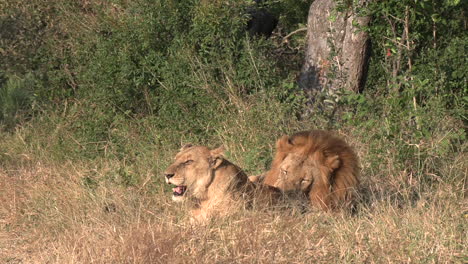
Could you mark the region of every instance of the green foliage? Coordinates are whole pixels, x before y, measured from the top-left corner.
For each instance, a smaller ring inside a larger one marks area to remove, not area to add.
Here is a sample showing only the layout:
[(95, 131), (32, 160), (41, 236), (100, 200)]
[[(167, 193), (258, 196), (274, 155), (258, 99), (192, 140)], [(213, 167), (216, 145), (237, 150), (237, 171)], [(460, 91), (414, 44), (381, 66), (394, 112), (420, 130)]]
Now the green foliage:
[(0, 81), (0, 124), (8, 128), (12, 127), (28, 114), (32, 114), (32, 108), (34, 101), (34, 97), (33, 93), (35, 82), (34, 78), (30, 73), (23, 78), (15, 76), (9, 76), (6, 80)]
[[(466, 119), (466, 74), (468, 70), (465, 56), (467, 43), (465, 14), (468, 6), (460, 1), (375, 1), (361, 11), (374, 16), (371, 25), (366, 29), (370, 34), (372, 42), (372, 54), (365, 91), (361, 94), (352, 94), (344, 92), (338, 96), (338, 123), (343, 122), (368, 132), (368, 138), (375, 142), (384, 142), (385, 149), (391, 149), (392, 165), (417, 176), (422, 181), (431, 181), (427, 174), (443, 174), (440, 170), (447, 157), (463, 148), (466, 133), (462, 127)], [(371, 148), (370, 156), (375, 158), (375, 170), (382, 161), (388, 158), (389, 153), (380, 149)], [(445, 180), (453, 180), (449, 176)]]
[[(390, 83), (395, 87), (387, 91), (400, 91), (405, 82), (412, 78), (426, 79), (433, 84), (442, 79), (448, 82), (456, 82), (459, 89), (441, 91), (439, 87), (432, 86), (425, 90), (431, 94), (435, 91), (452, 95), (460, 96), (460, 92), (466, 87), (466, 79), (460, 76), (452, 80), (449, 74), (448, 79), (444, 75), (458, 69), (462, 72), (466, 72), (466, 57), (457, 55), (454, 51), (463, 52), (466, 48), (466, 22), (465, 15), (468, 8), (466, 2), (462, 3), (458, 1), (387, 1), (381, 2), (377, 1), (370, 4), (366, 12), (374, 17), (372, 24), (368, 29), (373, 43), (372, 54), (368, 83), (368, 88), (385, 87)], [(455, 64), (445, 63), (450, 60), (454, 60)], [(407, 78), (397, 78), (403, 75)], [(442, 86), (447, 87), (444, 83)]]
[[(233, 0), (229, 5), (208, 4), (199, 5), (189, 2), (161, 1), (156, 4), (150, 1), (140, 1), (118, 20), (119, 26), (108, 29), (106, 34), (97, 36), (93, 41), (83, 46), (90, 54), (80, 51), (85, 57), (79, 70), (76, 70), (75, 77), (78, 86), (76, 90), (75, 97), (90, 104), (89, 110), (96, 109), (98, 113), (92, 113), (86, 122), (99, 123), (95, 125), (85, 124), (79, 126), (90, 130), (88, 136), (95, 135), (95, 141), (106, 140), (106, 131), (94, 131), (93, 127), (107, 127), (113, 116), (139, 117), (146, 116), (152, 119), (160, 129), (169, 128), (196, 137), (213, 133), (205, 128), (213, 125), (217, 117), (227, 111), (231, 111), (237, 105), (226, 103), (231, 97), (242, 98), (270, 86), (277, 86), (281, 76), (274, 76), (277, 71), (273, 62), (266, 58), (263, 51), (268, 44), (247, 39), (244, 31), (245, 18), (240, 11), (243, 7)], [(102, 24), (105, 29), (115, 22), (114, 17), (104, 15)]]
[(310, 6), (314, 0), (283, 0), (279, 1), (265, 1), (267, 6), (272, 13), (276, 14), (279, 18), (281, 26), (287, 31), (291, 31), (297, 28), (298, 24), (299, 25), (304, 28), (307, 23), (307, 18), (309, 11)]

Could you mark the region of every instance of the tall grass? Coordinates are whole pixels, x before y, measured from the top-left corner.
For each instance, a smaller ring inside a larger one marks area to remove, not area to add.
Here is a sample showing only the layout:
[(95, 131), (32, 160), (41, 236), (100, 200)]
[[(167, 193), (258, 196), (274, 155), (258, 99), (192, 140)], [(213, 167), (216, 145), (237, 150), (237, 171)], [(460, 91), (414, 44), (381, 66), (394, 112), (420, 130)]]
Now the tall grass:
[[(463, 263), (466, 253), (466, 220), (465, 203), (459, 199), (453, 187), (442, 183), (433, 193), (421, 194), (421, 198), (416, 205), (395, 206), (390, 199), (372, 199), (372, 205), (363, 206), (357, 215), (316, 213), (293, 215), (279, 212), (271, 213), (247, 211), (228, 219), (219, 220), (207, 226), (189, 226), (185, 218), (184, 208), (170, 202), (170, 194), (152, 184), (129, 188), (111, 184), (103, 184), (91, 191), (83, 186), (82, 177), (90, 172), (81, 164), (71, 164), (51, 166), (37, 164), (15, 171), (1, 170), (0, 183), (2, 193), (1, 260), (7, 263), (168, 263), (204, 263), (208, 262), (267, 263), (302, 263), (307, 262), (330, 263), (342, 262), (353, 263), (407, 263)], [(115, 164), (108, 164), (97, 172), (102, 173)]]
[[(354, 215), (345, 212), (327, 213), (314, 210), (304, 214), (288, 211), (244, 211), (230, 218), (216, 220), (206, 226), (191, 226), (188, 221), (186, 207), (172, 203), (170, 187), (163, 183), (162, 172), (171, 161), (179, 146), (153, 144), (150, 139), (158, 131), (144, 125), (137, 130), (131, 126), (120, 128), (129, 147), (124, 158), (114, 154), (111, 145), (103, 157), (94, 159), (79, 158), (56, 146), (60, 136), (65, 144), (75, 144), (69, 130), (72, 125), (65, 123), (66, 118), (59, 120), (62, 127), (50, 128), (45, 122), (37, 126), (24, 126), (11, 135), (3, 134), (0, 178), (1, 252), (0, 259), (7, 263), (185, 263), (228, 262), (251, 263), (343, 263), (425, 263), (463, 263), (466, 256), (466, 186), (467, 158), (464, 152), (452, 152), (443, 157), (430, 156), (418, 161), (425, 168), (418, 171), (404, 167), (397, 155), (394, 142), (386, 139), (368, 141), (367, 135), (376, 133), (345, 126), (337, 131), (353, 145), (361, 158), (363, 183), (358, 207)], [(271, 159), (274, 139), (282, 132), (263, 131), (262, 127), (251, 127), (240, 125), (218, 130), (218, 142), (227, 145), (229, 159), (252, 172), (263, 171), (262, 165), (254, 164), (254, 160)], [(314, 124), (286, 121), (285, 130), (296, 131)], [(230, 122), (240, 124), (249, 121), (243, 113), (231, 116)], [(434, 137), (428, 144), (436, 148), (442, 138)], [(374, 154), (382, 149), (382, 155)]]

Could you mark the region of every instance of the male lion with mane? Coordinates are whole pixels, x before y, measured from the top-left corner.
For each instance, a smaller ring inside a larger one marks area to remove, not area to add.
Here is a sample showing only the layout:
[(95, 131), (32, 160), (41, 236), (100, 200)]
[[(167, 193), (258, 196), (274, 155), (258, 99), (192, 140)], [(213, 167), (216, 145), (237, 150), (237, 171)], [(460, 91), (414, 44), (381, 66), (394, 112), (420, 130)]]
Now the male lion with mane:
[[(320, 130), (307, 131), (299, 132), (290, 136), (285, 135), (278, 140), (276, 144), (277, 150), (270, 170), (264, 175), (263, 184), (275, 187), (283, 191), (301, 191), (307, 194), (312, 205), (316, 206), (325, 210), (333, 209), (339, 206), (351, 202), (359, 182), (359, 171), (358, 158), (350, 146), (346, 142), (326, 131)], [(257, 178), (250, 177), (250, 181), (256, 181), (260, 179)]]
[(191, 222), (205, 222), (213, 216), (226, 216), (242, 208), (256, 206), (265, 206), (275, 204), (279, 199), (281, 195), (281, 191), (269, 186), (258, 185), (251, 182), (243, 171), (237, 166), (227, 160), (223, 156), (223, 151), (222, 147), (212, 150), (203, 146), (193, 146), (189, 144), (181, 148), (180, 152), (176, 154), (174, 163), (169, 166), (164, 173), (165, 179), (168, 184), (174, 185), (172, 199), (177, 202), (188, 200), (192, 203), (191, 218)]

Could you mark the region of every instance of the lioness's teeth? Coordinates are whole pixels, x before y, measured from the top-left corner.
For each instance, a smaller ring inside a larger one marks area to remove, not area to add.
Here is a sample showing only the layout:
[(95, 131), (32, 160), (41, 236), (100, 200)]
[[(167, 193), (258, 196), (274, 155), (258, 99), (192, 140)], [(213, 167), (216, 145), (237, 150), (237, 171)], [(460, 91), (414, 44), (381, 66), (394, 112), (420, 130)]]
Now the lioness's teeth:
[(172, 189), (174, 193), (181, 194), (183, 194), (185, 190), (185, 186), (178, 186)]

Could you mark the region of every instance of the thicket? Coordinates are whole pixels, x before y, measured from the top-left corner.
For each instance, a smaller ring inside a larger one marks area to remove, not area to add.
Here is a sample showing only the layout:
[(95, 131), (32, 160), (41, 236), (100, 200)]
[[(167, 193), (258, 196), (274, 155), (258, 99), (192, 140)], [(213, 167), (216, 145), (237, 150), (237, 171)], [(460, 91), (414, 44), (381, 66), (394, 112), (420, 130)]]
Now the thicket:
[[(427, 175), (443, 175), (442, 164), (449, 162), (453, 155), (464, 151), (466, 135), (467, 72), (466, 49), (468, 41), (466, 19), (467, 3), (463, 1), (410, 1), (404, 0), (374, 1), (359, 12), (373, 17), (371, 25), (363, 29), (370, 32), (372, 48), (367, 84), (361, 94), (343, 92), (330, 98), (324, 93), (324, 98), (333, 102), (331, 109), (320, 104), (309, 106), (294, 81), (302, 64), (305, 36), (299, 33), (291, 36), (286, 43), (282, 38), (293, 31), (304, 26), (311, 1), (268, 1), (264, 5), (281, 18), (276, 34), (270, 39), (249, 36), (245, 29), (249, 17), (246, 10), (253, 5), (252, 1), (143, 0), (81, 1), (60, 0), (50, 1), (31, 0), (26, 2), (14, 0), (0, 3), (0, 121), (5, 139), (21, 130), (26, 147), (32, 150), (47, 149), (49, 159), (62, 160), (113, 158), (132, 164), (143, 158), (149, 164), (154, 157), (148, 153), (168, 153), (187, 141), (213, 146), (221, 144), (229, 145), (229, 155), (250, 172), (257, 172), (269, 165), (275, 139), (282, 134), (310, 128), (339, 129), (367, 145), (362, 151), (365, 172), (373, 173), (391, 166), (428, 183), (435, 180)], [(138, 175), (123, 168), (118, 173), (126, 185), (141, 181)], [(15, 160), (5, 155), (1, 158), (3, 165)], [(23, 153), (8, 145), (9, 152)], [(459, 183), (463, 174), (456, 179), (446, 179)], [(340, 1), (348, 9), (349, 1)]]

